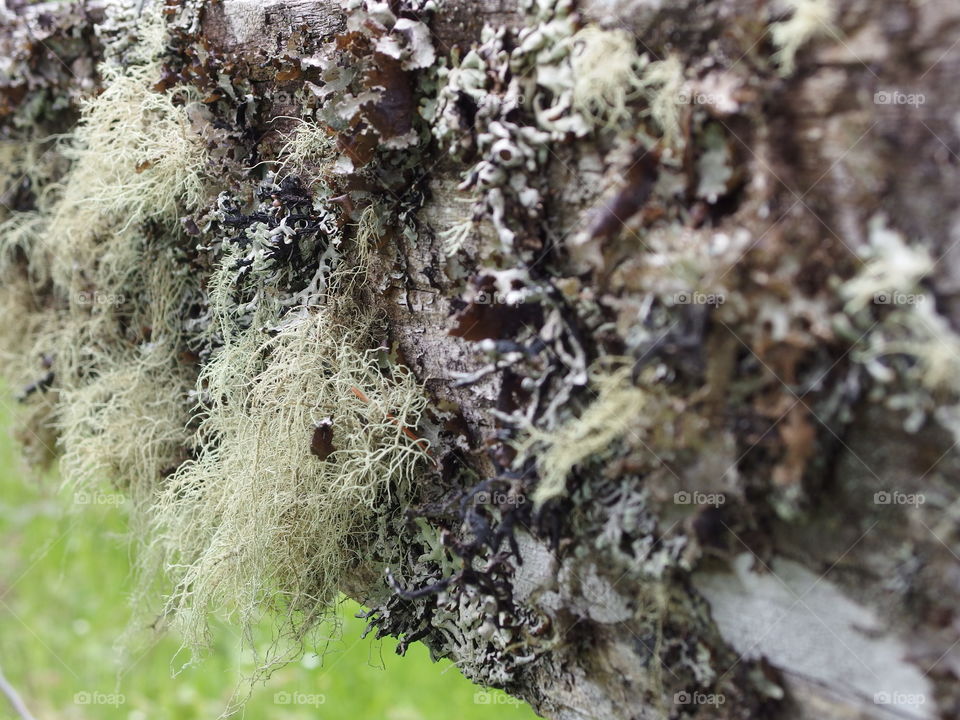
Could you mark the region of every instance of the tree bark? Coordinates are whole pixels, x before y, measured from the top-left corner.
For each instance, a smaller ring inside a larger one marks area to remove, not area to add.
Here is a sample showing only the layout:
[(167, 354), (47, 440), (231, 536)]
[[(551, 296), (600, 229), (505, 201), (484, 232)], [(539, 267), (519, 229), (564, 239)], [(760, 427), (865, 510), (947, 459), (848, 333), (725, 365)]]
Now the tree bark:
[[(925, 391), (914, 372), (924, 364), (912, 335), (906, 350), (871, 353), (892, 309), (872, 291), (863, 317), (845, 287), (868, 271), (881, 235), (933, 258), (919, 289), (934, 314), (910, 322), (944, 321), (935, 339), (949, 356), (960, 321), (960, 216), (955, 206), (960, 146), (960, 7), (948, 2), (841, 0), (826, 2), (581, 0), (572, 25), (627, 33), (650, 60), (677, 59), (683, 74), (675, 95), (679, 136), (672, 149), (638, 98), (615, 134), (566, 132), (538, 141), (535, 170), (507, 170), (540, 193), (530, 214), (509, 189), (502, 223), (489, 189), (459, 190), (465, 175), (484, 154), (477, 141), (481, 120), (461, 128), (471, 148), (456, 158), (436, 140), (423, 149), (410, 176), (422, 193), (416, 240), (399, 235), (373, 253), (364, 298), (387, 317), (387, 343), (425, 386), (432, 406), (446, 408), (457, 428), (433, 437), (439, 465), (463, 467), (528, 503), (495, 547), (467, 556), (478, 573), (505, 555), (495, 581), (508, 589), (494, 604), (516, 634), (512, 646), (478, 640), (469, 602), (488, 593), (483, 584), (419, 595), (399, 582), (385, 593), (378, 578), (360, 576), (350, 593), (378, 609), (382, 633), (416, 635), (478, 682), (500, 685), (550, 718), (944, 718), (960, 716), (960, 546), (955, 438), (948, 416), (957, 394), (950, 383)], [(333, 51), (353, 10), (331, 0), (224, 0), (210, 4), (171, 3), (172, 21), (236, 66), (262, 106), (250, 129), (264, 157), (281, 143), (273, 117), (297, 114), (313, 60)], [(1, 87), (8, 120), (40, 93), (75, 103), (98, 79), (100, 6), (20, 5), (7, 1), (3, 41), (18, 63)], [(603, 455), (577, 461), (559, 498), (533, 503), (544, 469), (506, 441), (524, 437), (520, 415), (547, 434), (567, 426), (606, 397), (591, 378), (598, 357), (627, 356), (634, 383), (654, 398)], [(509, 52), (550, 20), (516, 0), (447, 0), (425, 17), (436, 56), (454, 66), (470, 47), (487, 48), (487, 93), (506, 94), (512, 69), (496, 60), (495, 48)], [(792, 73), (776, 61), (777, 30), (813, 5), (830, 9), (799, 46)], [(479, 532), (449, 507), (431, 517), (464, 543)], [(448, 257), (441, 234), (475, 216), (477, 223), (459, 251)], [(452, 641), (437, 607), (456, 598), (463, 639)], [(541, 55), (520, 85), (541, 94), (549, 81)], [(436, 97), (435, 77), (422, 67), (409, 74), (420, 97)], [(496, 304), (515, 276), (534, 302)], [(424, 499), (444, 497), (449, 474), (440, 473)], [(644, 159), (643, 134), (653, 136), (654, 165)], [(531, 113), (499, 118), (532, 127)], [(877, 362), (901, 378), (885, 383)], [(405, 191), (388, 185), (380, 190), (387, 198)], [(500, 47), (484, 27), (503, 32)], [(24, 131), (6, 122), (8, 138)]]

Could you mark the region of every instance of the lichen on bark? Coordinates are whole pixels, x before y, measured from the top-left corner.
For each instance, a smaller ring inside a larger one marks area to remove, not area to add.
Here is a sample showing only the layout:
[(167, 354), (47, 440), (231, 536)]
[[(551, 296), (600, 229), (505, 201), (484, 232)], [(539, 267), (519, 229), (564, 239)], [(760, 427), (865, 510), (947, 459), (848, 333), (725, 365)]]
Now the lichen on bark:
[[(932, 213), (954, 187), (951, 138), (927, 106), (884, 102), (887, 81), (922, 95), (928, 83), (947, 93), (936, 66), (955, 67), (948, 35), (929, 29), (957, 14), (924, 2), (900, 9), (854, 0), (676, 3), (544, 0), (503, 3), (430, 2), (210, 3), (171, 0), (140, 17), (137, 3), (56, 11), (50, 23), (23, 7), (4, 20), (13, 53), (0, 83), (5, 211), (0, 232), (5, 373), (23, 390), (25, 433), (46, 439), (54, 429), (67, 482), (114, 481), (133, 495), (145, 574), (140, 600), (201, 640), (207, 610), (236, 607), (245, 622), (272, 611), (294, 654), (342, 589), (368, 606), (369, 632), (423, 642), (477, 682), (507, 688), (555, 717), (805, 717), (804, 690), (839, 717), (870, 695), (925, 693), (927, 716), (949, 716), (955, 706), (952, 599), (956, 599), (951, 442), (960, 436), (951, 224)], [(758, 570), (804, 579), (795, 562), (819, 573), (816, 608), (842, 595), (845, 621), (827, 645), (869, 647), (892, 664), (835, 684), (776, 645), (729, 636), (732, 582), (769, 594)], [(881, 648), (862, 639), (852, 618), (869, 619), (878, 607), (897, 617)], [(870, 428), (881, 428), (906, 458), (891, 462), (870, 448)], [(931, 504), (895, 513), (882, 499), (927, 492)], [(930, 59), (927, 73), (901, 60), (912, 53)], [(899, 74), (881, 79), (874, 70), (883, 61)], [(914, 657), (896, 658), (909, 633)], [(935, 101), (955, 112), (958, 97)]]

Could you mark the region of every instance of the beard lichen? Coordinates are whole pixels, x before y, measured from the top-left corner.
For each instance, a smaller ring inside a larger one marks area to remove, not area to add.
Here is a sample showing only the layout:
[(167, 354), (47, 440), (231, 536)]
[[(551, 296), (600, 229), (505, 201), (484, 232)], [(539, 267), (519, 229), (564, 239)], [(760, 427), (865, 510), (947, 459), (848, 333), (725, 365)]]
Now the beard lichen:
[[(56, 411), (41, 420), (59, 429), (65, 480), (77, 483), (110, 481), (139, 488), (175, 458), (184, 441), (185, 400), (191, 370), (178, 357), (183, 307), (196, 285), (174, 261), (177, 249), (156, 239), (158, 228), (173, 225), (182, 210), (198, 206), (204, 198), (205, 149), (190, 116), (202, 111), (186, 91), (156, 93), (151, 87), (158, 66), (143, 63), (123, 69), (103, 66), (104, 91), (83, 103), (78, 127), (49, 150), (64, 171), (34, 180), (32, 208), (15, 213), (2, 225), (0, 252), (4, 274), (18, 276), (29, 288), (4, 288), (3, 304), (16, 303), (25, 292), (45, 300), (18, 316), (27, 329), (11, 340), (14, 354), (33, 362), (11, 368), (12, 377), (26, 385), (47, 372), (57, 392)], [(47, 429), (36, 425), (30, 431), (39, 435)]]
[(200, 126), (205, 108), (189, 90), (175, 90), (159, 93), (151, 88), (160, 70), (151, 64), (119, 70), (106, 68), (106, 87), (100, 95), (84, 104), (81, 121), (62, 153), (73, 165), (61, 184), (51, 190), (59, 196), (40, 241), (48, 250), (55, 281), (69, 292), (77, 292), (84, 279), (78, 272), (96, 268), (99, 285), (117, 292), (125, 286), (125, 276), (142, 263), (141, 245), (133, 235), (145, 222), (171, 223), (181, 211), (197, 208), (205, 198), (203, 175), (208, 164)]
[(573, 106), (576, 111), (590, 118), (593, 124), (615, 126), (629, 117), (628, 103), (640, 96), (643, 84), (642, 76), (647, 60), (636, 52), (634, 36), (624, 30), (607, 30), (591, 25), (582, 29), (572, 37), (571, 69), (573, 78)]
[(519, 459), (527, 458), (535, 446), (540, 480), (534, 493), (534, 502), (538, 505), (565, 495), (568, 475), (581, 463), (607, 451), (619, 440), (627, 435), (636, 436), (644, 432), (643, 415), (649, 404), (648, 393), (631, 382), (631, 367), (627, 366), (611, 372), (594, 372), (590, 385), (596, 388), (594, 399), (578, 417), (571, 419), (555, 430), (549, 432), (531, 427), (526, 438), (520, 445)]
[[(650, 470), (662, 465), (677, 444), (695, 444), (698, 433), (693, 427), (678, 428), (684, 404), (669, 399), (652, 368), (643, 369), (623, 358), (603, 357), (592, 366), (580, 411), (550, 430), (528, 425), (519, 427), (519, 436), (515, 444), (517, 452), (514, 468), (519, 470), (531, 462), (535, 463), (539, 479), (531, 498), (537, 507), (567, 496), (569, 482), (574, 475), (594, 467), (605, 459), (633, 451), (638, 461)], [(650, 446), (657, 446), (659, 454), (653, 454)]]
[[(11, 320), (2, 324), (4, 372), (23, 392), (27, 430), (44, 448), (57, 442), (65, 485), (80, 489), (111, 483), (132, 499), (131, 535), (139, 558), (138, 621), (159, 611), (155, 627), (175, 626), (194, 655), (206, 644), (208, 613), (223, 611), (239, 619), (248, 632), (265, 614), (276, 615), (293, 654), (354, 576), (369, 574), (371, 543), (387, 515), (410, 493), (430, 444), (414, 432), (427, 401), (417, 381), (380, 346), (378, 321), (360, 307), (357, 297), (369, 258), (388, 226), (388, 211), (367, 188), (334, 187), (335, 142), (326, 126), (302, 119), (276, 156), (279, 170), (242, 184), (222, 180), (253, 171), (224, 149), (229, 129), (208, 97), (163, 66), (156, 17), (152, 15), (120, 64), (101, 64), (102, 92), (82, 102), (78, 126), (52, 144), (48, 172), (33, 171), (26, 199), (0, 220), (0, 306)], [(19, 179), (39, 144), (2, 148), (3, 175)], [(275, 643), (263, 668), (288, 655)]]
[(280, 155), (283, 159), (277, 171), (278, 178), (283, 178), (291, 175), (308, 176), (311, 182), (328, 172), (336, 157), (336, 142), (331, 131), (315, 122), (297, 119), (296, 127), (286, 136), (286, 141), (280, 151)]
[(773, 58), (783, 76), (791, 75), (796, 70), (796, 56), (801, 47), (815, 38), (825, 36), (836, 36), (837, 31), (833, 24), (836, 13), (833, 0), (787, 0), (786, 4), (791, 12), (790, 18), (771, 24), (770, 33), (773, 44), (778, 48)]
[[(331, 605), (350, 573), (362, 567), (369, 554), (370, 531), (383, 507), (408, 495), (424, 455), (425, 441), (411, 439), (406, 432), (417, 425), (426, 401), (413, 377), (402, 368), (385, 366), (381, 350), (365, 350), (367, 318), (354, 318), (349, 329), (337, 323), (328, 308), (302, 308), (265, 333), (263, 321), (229, 336), (201, 372), (198, 385), (201, 390), (197, 457), (185, 463), (161, 489), (152, 513), (152, 541), (145, 567), (166, 566), (175, 586), (165, 610), (192, 649), (204, 646), (207, 612), (224, 607), (237, 614), (247, 628), (268, 609), (287, 620), (292, 638), (300, 641), (323, 609)], [(329, 435), (319, 456), (310, 438), (323, 428)]]
[[(60, 410), (57, 422), (62, 450), (61, 470), (65, 480), (74, 485), (96, 486), (108, 480), (128, 490), (136, 503), (149, 503), (151, 493), (162, 475), (177, 464), (188, 442), (186, 401), (193, 382), (193, 370), (182, 361), (180, 320), (190, 295), (191, 280), (161, 253), (148, 266), (143, 256), (138, 269), (125, 275), (125, 284), (112, 291), (108, 285), (102, 290), (86, 291), (84, 302), (90, 302), (92, 311), (73, 311), (54, 346), (55, 369), (62, 376), (59, 382)], [(128, 322), (138, 330), (131, 339), (122, 326)], [(110, 292), (132, 292), (138, 287), (136, 294), (125, 297)]]

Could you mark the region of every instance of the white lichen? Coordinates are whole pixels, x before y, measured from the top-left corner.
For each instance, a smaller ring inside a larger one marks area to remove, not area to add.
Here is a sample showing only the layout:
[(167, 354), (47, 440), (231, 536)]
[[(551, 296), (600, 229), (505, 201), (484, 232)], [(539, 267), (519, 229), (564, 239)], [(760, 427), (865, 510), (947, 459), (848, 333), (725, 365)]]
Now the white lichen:
[(865, 263), (858, 274), (844, 284), (840, 293), (846, 301), (846, 312), (855, 313), (879, 299), (899, 293), (912, 293), (916, 291), (918, 283), (933, 270), (934, 262), (928, 250), (922, 245), (908, 244), (902, 234), (888, 226), (888, 221), (883, 215), (875, 215), (869, 223), (869, 245), (863, 252)]

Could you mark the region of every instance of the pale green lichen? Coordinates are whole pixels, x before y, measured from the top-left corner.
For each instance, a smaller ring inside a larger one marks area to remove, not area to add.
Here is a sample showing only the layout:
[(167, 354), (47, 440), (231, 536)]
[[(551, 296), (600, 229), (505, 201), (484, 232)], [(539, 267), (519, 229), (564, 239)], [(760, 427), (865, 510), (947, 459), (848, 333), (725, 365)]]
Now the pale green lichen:
[[(406, 432), (417, 425), (426, 400), (411, 375), (401, 368), (383, 368), (379, 351), (358, 349), (365, 345), (363, 318), (355, 318), (349, 328), (338, 324), (324, 308), (304, 308), (267, 335), (256, 326), (230, 335), (201, 374), (198, 385), (201, 397), (198, 459), (185, 463), (162, 489), (152, 513), (152, 541), (145, 568), (165, 567), (175, 583), (166, 611), (192, 649), (204, 646), (207, 612), (220, 608), (236, 614), (247, 628), (267, 609), (290, 621), (291, 633), (299, 640), (335, 598), (348, 574), (365, 563), (368, 533), (382, 507), (408, 492), (425, 455), (425, 442), (412, 440)], [(311, 453), (311, 437), (321, 422), (333, 428), (329, 455), (323, 458)]]
[(649, 115), (660, 130), (666, 147), (672, 147), (682, 142), (680, 118), (682, 107), (680, 101), (684, 79), (684, 68), (678, 57), (670, 55), (664, 59), (650, 63), (644, 71), (642, 81), (648, 101)]
[(916, 291), (918, 283), (933, 270), (934, 262), (928, 250), (921, 245), (908, 244), (902, 234), (889, 227), (887, 218), (879, 214), (871, 219), (869, 227), (869, 244), (864, 253), (864, 264), (857, 275), (843, 285), (841, 292), (846, 301), (845, 310), (854, 314), (886, 295), (890, 296), (888, 303), (896, 293), (912, 293)]
[(787, 0), (787, 5), (792, 13), (788, 19), (770, 25), (770, 35), (773, 43), (778, 49), (774, 56), (774, 60), (779, 67), (781, 74), (785, 76), (794, 73), (796, 66), (796, 56), (801, 47), (816, 38), (826, 36), (837, 36), (837, 31), (833, 24), (836, 12), (833, 0)]
[(313, 122), (297, 119), (296, 127), (287, 135), (285, 143), (280, 151), (281, 163), (277, 171), (278, 180), (293, 174), (306, 175), (311, 183), (319, 179), (324, 173), (330, 171), (336, 158), (334, 137), (330, 130)]
[(630, 366), (612, 372), (595, 372), (592, 378), (592, 386), (596, 388), (595, 398), (579, 415), (553, 431), (545, 431), (529, 427), (527, 438), (520, 444), (520, 457), (525, 457), (535, 446), (540, 479), (534, 494), (534, 501), (539, 505), (566, 494), (566, 482), (573, 469), (581, 463), (610, 449), (613, 444), (626, 436), (637, 435), (644, 432), (644, 412), (650, 402), (648, 393), (632, 384), (630, 380)]
[[(890, 226), (884, 215), (871, 218), (868, 247), (863, 251), (865, 261), (859, 272), (840, 287), (847, 316), (862, 329), (853, 331), (859, 336), (851, 354), (867, 371), (883, 391), (882, 399), (888, 408), (905, 413), (904, 428), (915, 433), (931, 415), (956, 437), (960, 439), (960, 338), (947, 318), (938, 311), (934, 296), (920, 283), (932, 273), (936, 264), (924, 244), (910, 242), (898, 231)], [(868, 310), (881, 314), (876, 321)]]
[(43, 239), (52, 267), (55, 281), (70, 292), (80, 291), (77, 268), (97, 268), (102, 286), (115, 290), (124, 285), (124, 275), (138, 266), (137, 242), (131, 242), (129, 233), (148, 220), (175, 221), (179, 208), (197, 208), (205, 197), (204, 176), (207, 160), (202, 133), (204, 108), (191, 91), (175, 90), (159, 93), (151, 88), (159, 72), (155, 65), (141, 65), (120, 71), (105, 67), (106, 87), (102, 93), (84, 105), (82, 119), (62, 153), (72, 162), (71, 170), (59, 187), (53, 189), (59, 199), (50, 212), (49, 225)]
[[(7, 275), (23, 274), (36, 296), (49, 295), (52, 300), (20, 317), (31, 328), (14, 342), (15, 354), (33, 361), (10, 368), (12, 377), (25, 385), (42, 372), (37, 359), (46, 356), (59, 391), (56, 416), (45, 420), (60, 428), (65, 479), (76, 483), (111, 481), (136, 485), (131, 479), (156, 478), (161, 468), (173, 459), (184, 436), (185, 410), (181, 407), (189, 382), (177, 356), (181, 305), (192, 284), (186, 275), (174, 269), (168, 250), (154, 246), (141, 229), (146, 221), (174, 224), (182, 208), (196, 207), (203, 201), (206, 154), (195, 123), (201, 110), (188, 91), (157, 92), (151, 88), (158, 67), (147, 64), (120, 70), (104, 66), (105, 90), (84, 104), (79, 126), (50, 153), (69, 169), (60, 177), (45, 177), (37, 185), (35, 210), (13, 214), (0, 228), (0, 269)], [(4, 293), (4, 303), (14, 303), (16, 293)]]
[(643, 77), (647, 60), (636, 52), (634, 36), (624, 30), (605, 30), (591, 24), (578, 32), (570, 40), (573, 47), (570, 59), (573, 81), (573, 106), (576, 111), (589, 118), (594, 125), (613, 127), (631, 116), (628, 104), (640, 96), (644, 83)]
[[(133, 287), (142, 288), (134, 298), (108, 295), (106, 290), (88, 291), (86, 301), (91, 307), (73, 311), (53, 342), (60, 380), (58, 425), (62, 450), (61, 469), (65, 480), (76, 486), (95, 487), (108, 480), (129, 490), (137, 502), (147, 502), (163, 473), (175, 466), (188, 444), (186, 401), (193, 382), (192, 371), (180, 359), (181, 321), (190, 281), (185, 274), (177, 272), (169, 258), (161, 254), (125, 278), (124, 293)], [(126, 312), (138, 328), (149, 328), (150, 338), (135, 343), (124, 337), (117, 316)]]

